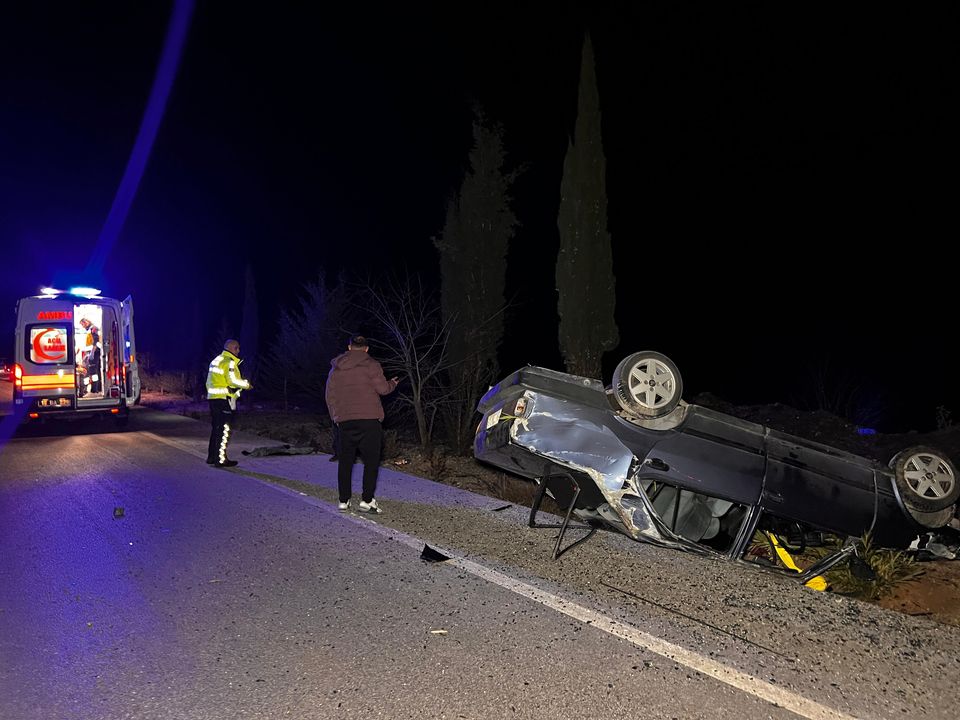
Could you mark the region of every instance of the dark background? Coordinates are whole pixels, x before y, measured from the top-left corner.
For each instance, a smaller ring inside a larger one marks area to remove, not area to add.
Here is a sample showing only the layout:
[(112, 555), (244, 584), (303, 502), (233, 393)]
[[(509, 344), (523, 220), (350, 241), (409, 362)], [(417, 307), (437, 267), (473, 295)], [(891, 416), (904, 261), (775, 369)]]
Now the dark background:
[[(171, 369), (193, 354), (177, 338), (196, 306), (210, 336), (224, 316), (239, 326), (245, 266), (253, 264), (260, 304), (261, 342), (269, 342), (279, 307), (294, 301), (302, 283), (343, 270), (363, 274), (404, 267), (435, 277), (437, 261), (429, 238), (441, 232), (447, 200), (458, 187), (471, 141), (472, 103), (503, 125), (510, 162), (526, 166), (513, 195), (520, 226), (511, 248), (508, 282), (511, 306), (501, 357), (504, 373), (528, 362), (558, 368), (554, 274), (561, 169), (576, 114), (576, 87), (584, 30), (593, 38), (601, 106), (621, 345), (607, 356), (605, 380), (621, 357), (640, 349), (657, 349), (678, 362), (689, 398), (708, 390), (734, 403), (783, 402), (810, 407), (818, 383), (854, 396), (862, 421), (888, 431), (933, 428), (938, 405), (960, 411), (954, 356), (957, 121), (954, 8), (796, 6), (654, 3), (482, 3), (306, 5), (199, 2), (176, 81), (138, 196), (100, 281), (105, 295), (136, 298), (140, 349)], [(14, 301), (81, 271), (92, 253), (135, 139), (161, 51), (172, 3), (33, 3), (0, 9), (0, 309), (0, 331), (11, 337)]]

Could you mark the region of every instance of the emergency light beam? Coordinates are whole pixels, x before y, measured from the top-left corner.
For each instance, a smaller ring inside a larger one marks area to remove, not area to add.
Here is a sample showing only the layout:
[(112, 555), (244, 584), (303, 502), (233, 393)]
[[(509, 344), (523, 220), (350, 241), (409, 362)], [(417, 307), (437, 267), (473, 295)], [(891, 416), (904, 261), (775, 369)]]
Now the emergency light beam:
[(124, 224), (142, 177), (160, 125), (179, 64), (185, 39), (189, 28), (195, 0), (176, 0), (168, 29), (161, 57), (137, 138), (111, 208), (86, 269), (86, 275), (99, 278), (108, 257)]

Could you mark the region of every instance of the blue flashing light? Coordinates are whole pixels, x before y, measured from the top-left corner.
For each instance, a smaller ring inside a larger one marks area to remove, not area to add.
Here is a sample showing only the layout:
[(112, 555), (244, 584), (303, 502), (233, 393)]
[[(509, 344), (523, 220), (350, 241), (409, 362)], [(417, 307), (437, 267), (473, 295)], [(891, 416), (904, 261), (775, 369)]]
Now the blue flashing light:
[(856, 430), (859, 435), (876, 435), (876, 430), (872, 428), (861, 427), (857, 426)]
[(41, 294), (46, 295), (52, 296), (57, 295), (62, 293), (62, 291), (55, 288), (49, 287), (44, 287), (40, 289)]
[(88, 287), (74, 287), (69, 290), (70, 294), (87, 297), (92, 297), (100, 295), (101, 290), (97, 289)]

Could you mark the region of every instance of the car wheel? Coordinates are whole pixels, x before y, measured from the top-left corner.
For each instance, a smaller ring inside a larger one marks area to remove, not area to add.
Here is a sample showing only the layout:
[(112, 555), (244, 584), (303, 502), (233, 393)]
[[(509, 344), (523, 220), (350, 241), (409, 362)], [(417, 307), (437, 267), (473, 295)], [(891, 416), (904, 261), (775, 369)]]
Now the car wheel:
[(668, 358), (662, 354), (650, 351), (644, 351), (630, 355), (618, 364), (613, 377), (613, 393), (620, 407), (626, 412), (636, 416), (647, 418), (657, 418), (667, 415), (676, 408), (682, 397), (682, 379), (676, 365)]
[(923, 512), (907, 506), (907, 512), (919, 525), (932, 530), (943, 528), (948, 525), (954, 514), (954, 508), (952, 507), (940, 511), (932, 512)]
[(950, 508), (960, 497), (960, 485), (954, 465), (942, 452), (931, 448), (918, 446), (906, 449), (896, 455), (890, 462), (890, 466), (895, 472), (895, 481), (904, 502), (919, 511), (929, 513), (936, 512)]

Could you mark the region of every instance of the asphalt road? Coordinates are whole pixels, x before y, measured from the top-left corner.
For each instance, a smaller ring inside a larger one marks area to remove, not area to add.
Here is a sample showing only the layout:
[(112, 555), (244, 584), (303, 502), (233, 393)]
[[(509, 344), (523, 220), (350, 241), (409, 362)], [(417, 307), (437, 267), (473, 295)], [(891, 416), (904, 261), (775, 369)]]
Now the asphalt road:
[[(768, 573), (654, 548), (605, 532), (553, 562), (551, 531), (526, 528), (524, 508), (500, 509), (504, 503), (383, 468), (379, 496), (386, 513), (374, 519), (335, 511), (335, 467), (324, 455), (244, 458), (239, 451), (270, 443), (238, 433), (230, 449), (242, 466), (228, 471), (207, 467), (202, 460), (208, 427), (192, 420), (139, 408), (123, 432), (106, 423), (22, 430), (0, 450), (0, 719), (68, 718), (719, 718), (864, 717), (955, 718), (960, 688), (960, 630), (814, 591)], [(425, 542), (452, 558), (439, 564), (420, 559)]]

